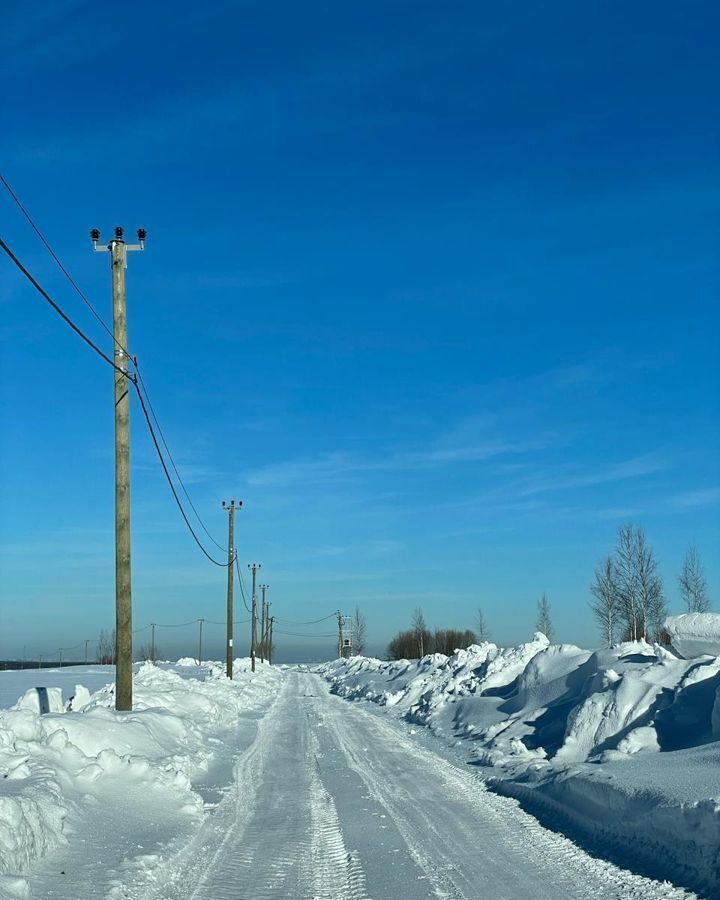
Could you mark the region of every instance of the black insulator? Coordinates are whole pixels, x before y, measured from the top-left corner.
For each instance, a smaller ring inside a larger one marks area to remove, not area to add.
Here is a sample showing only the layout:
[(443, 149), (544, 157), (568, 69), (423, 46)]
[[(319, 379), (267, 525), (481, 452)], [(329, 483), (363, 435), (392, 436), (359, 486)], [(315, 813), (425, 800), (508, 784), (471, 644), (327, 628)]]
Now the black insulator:
[(96, 242), (99, 241), (100, 237), (100, 233), (99, 229), (95, 228), (91, 230), (91, 239)]
[(139, 228), (137, 231), (137, 235), (139, 240), (141, 241), (145, 241), (147, 234), (146, 230), (143, 228)]
[(124, 231), (122, 227), (118, 226), (116, 227), (115, 228), (115, 237), (118, 239), (122, 239)]

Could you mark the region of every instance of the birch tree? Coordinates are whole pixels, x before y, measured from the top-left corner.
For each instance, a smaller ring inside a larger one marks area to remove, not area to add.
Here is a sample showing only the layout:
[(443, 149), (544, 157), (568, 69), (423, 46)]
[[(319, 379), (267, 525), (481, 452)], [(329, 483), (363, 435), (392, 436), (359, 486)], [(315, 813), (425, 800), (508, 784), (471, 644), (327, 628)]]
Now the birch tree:
[(477, 609), (476, 632), (477, 641), (480, 643), (486, 642), (490, 640), (489, 631), (484, 613), (481, 607)]
[(551, 619), (551, 605), (545, 593), (538, 602), (538, 613), (536, 623), (536, 630), (543, 633), (551, 643), (554, 632)]
[(682, 600), (688, 612), (696, 612), (703, 613), (709, 611), (710, 603), (704, 571), (695, 545), (690, 545), (686, 553), (681, 572), (678, 578), (680, 594)]
[(610, 555), (595, 570), (594, 579), (590, 588), (593, 598), (590, 602), (591, 609), (600, 629), (602, 635), (609, 648), (613, 646), (618, 625), (619, 612), (618, 605), (618, 592), (615, 565)]

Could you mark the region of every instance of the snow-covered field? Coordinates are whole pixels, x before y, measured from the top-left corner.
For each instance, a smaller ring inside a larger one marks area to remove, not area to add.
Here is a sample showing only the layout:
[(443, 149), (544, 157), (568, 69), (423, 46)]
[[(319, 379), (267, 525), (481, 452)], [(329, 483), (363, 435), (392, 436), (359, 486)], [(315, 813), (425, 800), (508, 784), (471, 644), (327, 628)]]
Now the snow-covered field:
[[(337, 694), (347, 699), (372, 701), (409, 722), (425, 726), (476, 764), (494, 790), (515, 797), (547, 820), (634, 867), (720, 897), (720, 658), (708, 655), (683, 660), (669, 649), (641, 642), (621, 644), (610, 650), (590, 651), (571, 645), (550, 645), (544, 635), (536, 634), (530, 643), (504, 649), (487, 642), (449, 656), (429, 655), (418, 661), (385, 662), (360, 657), (332, 662), (319, 669)], [(674, 634), (689, 655), (717, 647), (720, 617), (675, 622)]]

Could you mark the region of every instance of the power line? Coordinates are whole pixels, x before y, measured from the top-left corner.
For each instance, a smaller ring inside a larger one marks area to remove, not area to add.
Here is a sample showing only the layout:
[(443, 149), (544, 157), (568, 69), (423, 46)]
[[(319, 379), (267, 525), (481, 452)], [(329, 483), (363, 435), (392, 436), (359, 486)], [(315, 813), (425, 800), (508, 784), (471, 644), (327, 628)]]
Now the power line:
[(91, 340), (72, 320), (42, 287), (22, 263), (15, 255), (2, 238), (0, 238), (0, 247), (35, 288), (79, 337), (84, 341), (107, 363), (123, 376), (130, 377), (127, 372), (120, 367)]
[(141, 391), (136, 380), (133, 381), (148, 428), (164, 473), (179, 510), (193, 538), (200, 549), (207, 558), (215, 565), (219, 567), (226, 568), (232, 564), (232, 560), (229, 563), (219, 562), (212, 557), (202, 544), (194, 530), (183, 507), (172, 480), (166, 464)]
[(247, 602), (245, 590), (242, 576), (242, 572), (239, 566), (237, 551), (235, 554), (235, 559), (236, 569), (238, 574), (240, 590), (242, 599), (247, 612), (249, 612), (252, 616), (252, 611)]
[(197, 510), (181, 477), (169, 447), (165, 438), (140, 369), (135, 359), (135, 369), (141, 386), (161, 440), (178, 481), (201, 527), (210, 540), (221, 550), (226, 549), (214, 539), (205, 525)]
[(61, 270), (69, 282), (102, 327), (119, 347), (129, 356), (128, 350), (118, 342), (112, 331), (99, 314), (85, 294), (78, 285), (51, 246), (40, 229), (36, 224), (25, 207), (4, 176), (0, 172), (0, 180), (15, 203), (27, 220)]
[[(199, 540), (183, 508), (171, 478), (156, 437), (150, 417), (138, 383), (137, 376), (130, 374), (120, 367), (91, 340), (72, 320), (42, 287), (4, 241), (0, 237), (0, 246), (17, 267), (43, 297), (73, 330), (106, 362), (123, 376), (128, 378), (135, 388), (154, 444), (165, 475), (182, 516), (196, 543), (207, 558), (217, 566), (225, 568), (231, 564), (219, 562), (210, 555)], [(190, 500), (191, 505), (203, 528), (207, 530)], [(187, 496), (189, 497), (182, 481), (178, 475), (180, 481)], [(134, 362), (137, 371), (137, 358)], [(150, 399), (148, 394), (148, 404)]]
[(276, 617), (277, 622), (284, 625), (299, 626), (318, 624), (319, 623), (336, 617), (336, 612), (329, 615), (319, 619), (305, 622), (301, 622), (282, 619)]
[(282, 631), (278, 629), (276, 633), (286, 636), (290, 636), (308, 638), (316, 638), (333, 637), (337, 637), (336, 633), (329, 633), (305, 634), (290, 632)]

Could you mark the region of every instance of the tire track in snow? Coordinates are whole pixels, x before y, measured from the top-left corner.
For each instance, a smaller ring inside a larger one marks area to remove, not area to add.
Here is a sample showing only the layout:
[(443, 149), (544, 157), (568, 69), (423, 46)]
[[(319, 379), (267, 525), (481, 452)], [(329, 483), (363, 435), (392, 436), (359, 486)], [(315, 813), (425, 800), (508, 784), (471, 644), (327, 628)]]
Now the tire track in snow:
[(335, 804), (320, 780), (316, 762), (318, 744), (308, 712), (297, 694), (297, 677), (291, 673), (286, 680), (280, 697), (260, 723), (255, 741), (237, 763), (236, 779), (231, 793), (217, 808), (194, 839), (182, 850), (146, 876), (149, 883), (143, 893), (128, 887), (114, 897), (150, 900), (352, 900), (367, 900), (361, 864), (346, 848)]
[(586, 898), (590, 896), (611, 900), (674, 900), (696, 896), (688, 891), (642, 877), (588, 854), (563, 836), (547, 830), (514, 801), (488, 791), (479, 775), (463, 770), (412, 741), (398, 725), (320, 689), (318, 709), (349, 764), (365, 784), (368, 794), (387, 810), (406, 843), (410, 855), (427, 876), (437, 896), (451, 900), (475, 900), (487, 891), (497, 900), (533, 896), (559, 898)]

